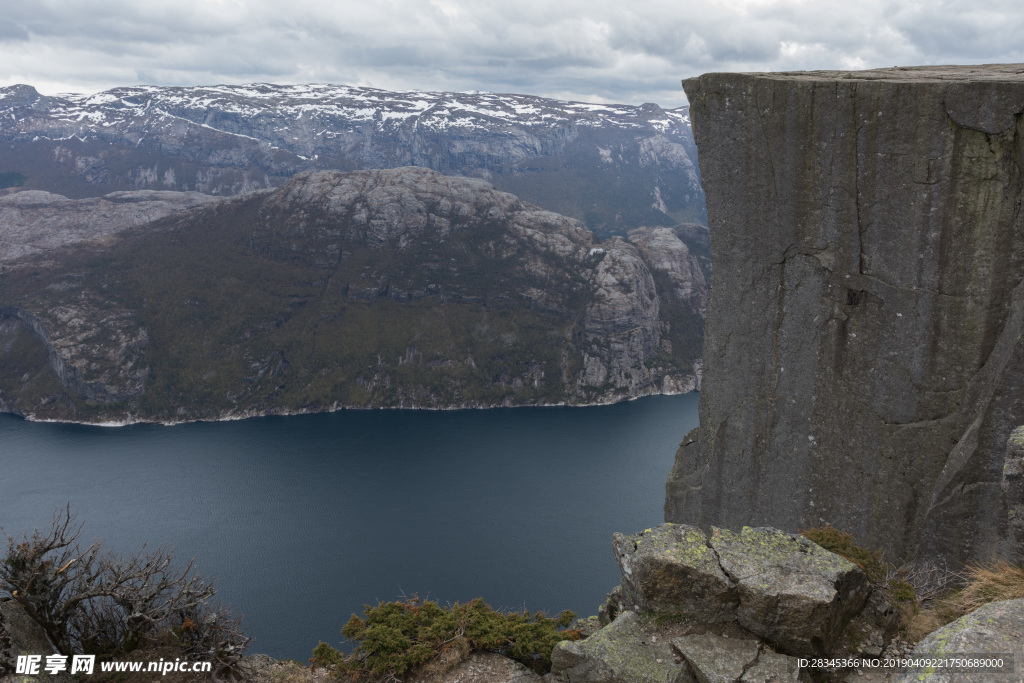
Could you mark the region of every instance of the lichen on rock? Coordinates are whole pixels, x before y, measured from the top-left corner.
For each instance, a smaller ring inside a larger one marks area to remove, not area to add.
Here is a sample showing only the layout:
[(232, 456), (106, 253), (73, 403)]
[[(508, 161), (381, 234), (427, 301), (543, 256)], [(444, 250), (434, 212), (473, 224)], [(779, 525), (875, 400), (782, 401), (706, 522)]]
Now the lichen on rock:
[(613, 547), (622, 575), (622, 601), (627, 609), (662, 614), (669, 614), (711, 622), (733, 620), (738, 601), (735, 585), (723, 571), (715, 551), (708, 544), (707, 536), (698, 528), (685, 525), (664, 524), (631, 536), (613, 535)]
[(928, 661), (955, 658), (993, 659), (1000, 654), (1005, 666), (999, 670), (990, 669), (971, 673), (956, 671), (954, 666), (926, 666), (902, 673), (897, 683), (916, 683), (923, 680), (932, 683), (979, 680), (1010, 683), (1022, 680), (1021, 666), (1024, 661), (1024, 598), (987, 604), (930, 634), (915, 646), (909, 658)]
[(738, 622), (753, 633), (776, 644), (788, 653), (805, 655), (830, 652), (837, 641), (843, 628), (862, 608), (872, 590), (864, 573), (853, 563), (813, 543), (804, 537), (769, 528), (743, 528), (740, 533), (714, 528), (709, 542), (726, 574), (736, 583), (740, 602), (735, 614)]
[(691, 683), (695, 680), (686, 665), (678, 662), (669, 642), (665, 640), (653, 640), (640, 627), (636, 613), (626, 610), (610, 624), (585, 640), (573, 642), (563, 641), (557, 645), (552, 655), (552, 672), (563, 677), (570, 683), (633, 683), (637, 682), (662, 683)]

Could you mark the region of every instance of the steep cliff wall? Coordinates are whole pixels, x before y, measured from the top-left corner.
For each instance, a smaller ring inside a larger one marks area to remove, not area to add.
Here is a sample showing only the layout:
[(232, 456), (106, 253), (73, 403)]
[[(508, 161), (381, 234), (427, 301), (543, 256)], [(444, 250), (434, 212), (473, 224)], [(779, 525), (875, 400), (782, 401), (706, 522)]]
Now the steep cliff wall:
[(710, 74), (685, 81), (708, 203), (715, 277), (708, 312), (699, 428), (684, 439), (667, 485), (666, 520), (733, 527), (749, 523), (795, 529), (829, 523), (853, 532), (866, 545), (883, 547), (894, 560), (942, 556), (957, 562), (1015, 550), (1006, 539), (1005, 507), (1000, 487), (1006, 440), (1013, 426), (1024, 422), (1024, 227), (1021, 216), (1024, 108), (1024, 65), (773, 74)]

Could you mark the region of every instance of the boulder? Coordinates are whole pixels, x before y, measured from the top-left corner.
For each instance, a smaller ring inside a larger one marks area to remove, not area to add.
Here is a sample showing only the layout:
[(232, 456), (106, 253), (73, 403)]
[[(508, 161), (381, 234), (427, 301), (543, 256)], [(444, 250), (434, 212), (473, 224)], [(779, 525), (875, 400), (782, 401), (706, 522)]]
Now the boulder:
[(788, 683), (805, 682), (811, 680), (810, 675), (807, 669), (800, 669), (795, 658), (769, 651), (763, 651), (754, 665), (745, 672), (740, 680), (744, 683)]
[(732, 683), (740, 678), (751, 663), (757, 660), (759, 649), (757, 641), (736, 639), (709, 634), (685, 636), (674, 640), (673, 645), (686, 660), (699, 683)]
[(845, 625), (856, 619), (859, 640), (870, 641), (867, 647), (883, 647), (895, 613), (880, 597), (875, 598), (870, 614), (860, 614), (872, 593), (867, 577), (856, 565), (802, 537), (771, 528), (744, 528), (738, 533), (714, 527), (710, 537), (694, 526), (666, 523), (631, 536), (615, 534), (612, 545), (621, 571), (622, 586), (611, 593), (603, 609), (607, 619), (618, 609), (669, 615), (678, 619), (711, 624), (736, 620), (741, 626), (791, 655), (833, 653)]
[(988, 683), (1017, 682), (1024, 680), (1024, 598), (987, 604), (975, 611), (935, 631), (923, 639), (912, 651), (910, 658), (940, 658), (960, 656), (983, 657), (1004, 654), (1005, 660), (1013, 662), (1006, 671), (999, 672), (991, 670), (970, 673), (950, 669), (936, 668), (905, 670), (897, 679), (898, 683), (917, 683), (924, 680), (930, 683), (981, 681)]
[(736, 617), (741, 625), (790, 654), (803, 655), (829, 652), (836, 643), (844, 625), (862, 609), (871, 591), (867, 578), (856, 565), (800, 536), (788, 534), (777, 529), (744, 527), (740, 533), (714, 528), (709, 542), (726, 574), (736, 583), (739, 599)]
[(802, 675), (796, 658), (778, 654), (765, 649), (755, 640), (732, 638), (710, 634), (684, 636), (673, 640), (673, 645), (686, 660), (699, 683), (728, 683), (773, 681), (779, 683), (803, 681), (807, 674)]
[(687, 525), (666, 523), (631, 536), (615, 534), (613, 538), (613, 548), (622, 576), (622, 603), (626, 609), (664, 614), (676, 614), (683, 618), (691, 618), (706, 622), (731, 621), (738, 603), (737, 593), (732, 581), (723, 571), (715, 551), (708, 544), (708, 538), (700, 529)]
[(558, 644), (552, 654), (552, 673), (570, 683), (693, 683), (695, 679), (687, 666), (676, 658), (669, 641), (650, 637), (640, 626), (636, 613), (626, 610), (611, 623), (584, 641), (564, 641)]

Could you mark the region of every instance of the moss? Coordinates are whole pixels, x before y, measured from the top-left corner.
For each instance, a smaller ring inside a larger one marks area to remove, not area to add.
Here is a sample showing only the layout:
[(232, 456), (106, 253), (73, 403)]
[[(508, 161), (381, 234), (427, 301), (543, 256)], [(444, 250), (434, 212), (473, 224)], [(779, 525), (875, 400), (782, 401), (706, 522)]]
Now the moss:
[[(882, 557), (881, 551), (870, 551), (853, 543), (852, 535), (827, 525), (825, 527), (813, 528), (802, 531), (801, 535), (819, 546), (856, 564), (867, 576), (870, 582), (877, 585), (883, 583), (886, 572)], [(900, 592), (905, 592), (906, 588), (914, 589), (904, 582), (899, 588)]]

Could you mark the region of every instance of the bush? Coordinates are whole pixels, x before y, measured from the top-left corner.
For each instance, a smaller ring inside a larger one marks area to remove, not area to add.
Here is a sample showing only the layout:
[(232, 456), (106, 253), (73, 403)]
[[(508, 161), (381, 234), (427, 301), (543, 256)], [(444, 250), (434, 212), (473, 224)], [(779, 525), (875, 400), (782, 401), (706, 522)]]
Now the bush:
[(192, 561), (181, 567), (174, 564), (172, 553), (164, 548), (126, 558), (103, 552), (101, 541), (95, 541), (83, 548), (79, 542), (82, 530), (68, 507), (56, 513), (48, 531), (27, 533), (19, 540), (5, 534), (8, 549), (0, 564), (0, 597), (6, 596), (20, 603), (30, 618), (42, 627), (56, 648), (64, 655), (82, 653), (111, 658), (144, 647), (172, 643), (186, 658), (211, 660), (220, 675), (233, 672), (250, 640), (237, 617), (210, 604), (215, 592), (213, 585), (194, 574)]
[(360, 677), (364, 675), (377, 680), (394, 680), (412, 670), (435, 669), (442, 672), (452, 668), (473, 651), (496, 651), (518, 661), (538, 672), (550, 671), (552, 650), (559, 641), (579, 639), (581, 633), (566, 627), (576, 618), (574, 613), (567, 611), (552, 619), (541, 613), (498, 613), (479, 598), (464, 605), (457, 603), (446, 609), (431, 601), (422, 602), (416, 596), (404, 600), (379, 604), (375, 607), (366, 606), (363, 618), (354, 614), (341, 631), (344, 636), (359, 645), (347, 658), (323, 643), (314, 650), (313, 663), (335, 666), (342, 672)]

